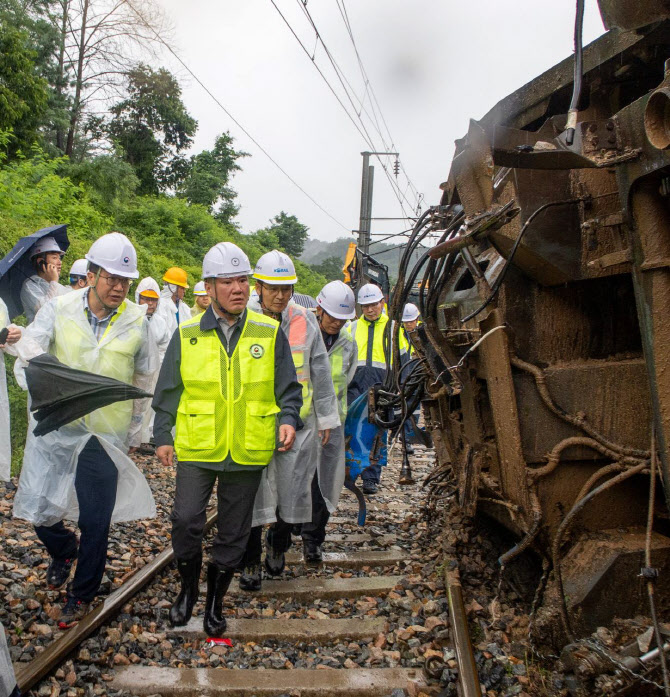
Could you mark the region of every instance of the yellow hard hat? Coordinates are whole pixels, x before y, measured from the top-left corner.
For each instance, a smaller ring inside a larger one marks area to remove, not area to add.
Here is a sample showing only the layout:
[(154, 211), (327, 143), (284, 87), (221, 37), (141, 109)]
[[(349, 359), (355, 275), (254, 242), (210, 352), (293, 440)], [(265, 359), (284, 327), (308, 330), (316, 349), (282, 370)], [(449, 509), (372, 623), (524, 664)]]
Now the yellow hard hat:
[(187, 281), (187, 275), (186, 271), (178, 267), (170, 267), (165, 273), (163, 277), (163, 281), (185, 288), (189, 288)]

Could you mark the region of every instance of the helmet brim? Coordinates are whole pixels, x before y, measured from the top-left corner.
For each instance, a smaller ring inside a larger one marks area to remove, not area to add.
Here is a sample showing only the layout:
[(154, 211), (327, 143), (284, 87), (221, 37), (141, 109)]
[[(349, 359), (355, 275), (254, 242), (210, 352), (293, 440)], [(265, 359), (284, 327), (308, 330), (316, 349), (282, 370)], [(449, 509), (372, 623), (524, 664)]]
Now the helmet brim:
[(293, 285), (297, 284), (298, 280), (296, 276), (288, 277), (279, 279), (274, 277), (270, 277), (254, 273), (253, 276), (254, 279), (259, 280), (268, 285)]

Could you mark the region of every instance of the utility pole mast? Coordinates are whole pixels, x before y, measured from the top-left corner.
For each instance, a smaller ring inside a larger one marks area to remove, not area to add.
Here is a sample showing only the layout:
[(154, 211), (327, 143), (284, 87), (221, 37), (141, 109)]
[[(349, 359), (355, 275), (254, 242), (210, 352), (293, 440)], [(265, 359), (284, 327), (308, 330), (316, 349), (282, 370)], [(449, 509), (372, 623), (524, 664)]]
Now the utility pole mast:
[(360, 212), (359, 220), (358, 239), (358, 249), (365, 254), (369, 254), (369, 250), (371, 238), (372, 201), (373, 197), (374, 166), (369, 164), (371, 155), (386, 155), (398, 157), (398, 153), (384, 152), (373, 152), (365, 151), (361, 153), (363, 157)]

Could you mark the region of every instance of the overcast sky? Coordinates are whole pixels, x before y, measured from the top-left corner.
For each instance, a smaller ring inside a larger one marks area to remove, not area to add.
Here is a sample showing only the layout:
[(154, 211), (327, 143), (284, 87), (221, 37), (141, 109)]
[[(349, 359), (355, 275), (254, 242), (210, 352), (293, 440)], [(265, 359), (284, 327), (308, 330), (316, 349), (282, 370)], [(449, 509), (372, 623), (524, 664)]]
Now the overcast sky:
[[(310, 228), (311, 237), (330, 241), (358, 227), (362, 151), (370, 149), (269, 0), (157, 0), (174, 25), (174, 46), (185, 63), (262, 146), (314, 199), (342, 224), (333, 221), (293, 185), (168, 54), (164, 62), (180, 79), (187, 109), (200, 123), (194, 150), (210, 148), (217, 134), (229, 130), (238, 148), (250, 153), (232, 183), (242, 207), (238, 219), (244, 233), (266, 226), (269, 219), (282, 210), (295, 215)], [(573, 52), (574, 2), (547, 3), (536, 0), (344, 0), (357, 48), (406, 172), (428, 205), (439, 201), (439, 184), (447, 178), (455, 140), (465, 134), (469, 118), (481, 118), (496, 102)], [(336, 0), (309, 0), (306, 4), (325, 43), (360, 100), (364, 95), (364, 82)], [(274, 0), (312, 55), (316, 45), (315, 62), (353, 113), (327, 57), (301, 7), (303, 0)], [(395, 217), (404, 215), (379, 163), (375, 163), (374, 217)], [(584, 29), (585, 44), (605, 32), (594, 0), (587, 0)], [(403, 222), (374, 221), (373, 233), (394, 232), (404, 228)], [(362, 113), (376, 149), (384, 149), (380, 137)], [(415, 199), (402, 174), (397, 183), (413, 205)], [(369, 97), (364, 98), (363, 109), (371, 114)]]

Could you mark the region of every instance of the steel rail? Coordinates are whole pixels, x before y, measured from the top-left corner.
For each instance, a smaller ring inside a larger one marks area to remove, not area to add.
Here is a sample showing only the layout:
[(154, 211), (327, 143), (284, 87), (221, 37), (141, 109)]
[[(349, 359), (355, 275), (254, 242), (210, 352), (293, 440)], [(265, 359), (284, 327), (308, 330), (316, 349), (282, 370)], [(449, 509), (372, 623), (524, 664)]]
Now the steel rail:
[[(174, 559), (174, 553), (171, 545), (158, 554), (83, 618), (76, 626), (66, 631), (34, 659), (16, 670), (16, 679), (19, 690), (23, 694), (48, 674), (68, 656), (78, 645), (122, 608), (124, 604), (143, 588)], [(206, 532), (216, 523), (217, 512), (209, 514), (205, 527)]]
[(444, 576), (447, 593), (450, 621), (454, 646), (456, 652), (459, 669), (458, 674), (462, 697), (481, 697), (482, 693), (468, 627), (467, 616), (464, 604), (463, 594), (458, 567), (454, 561), (447, 557), (445, 561), (445, 569)]

